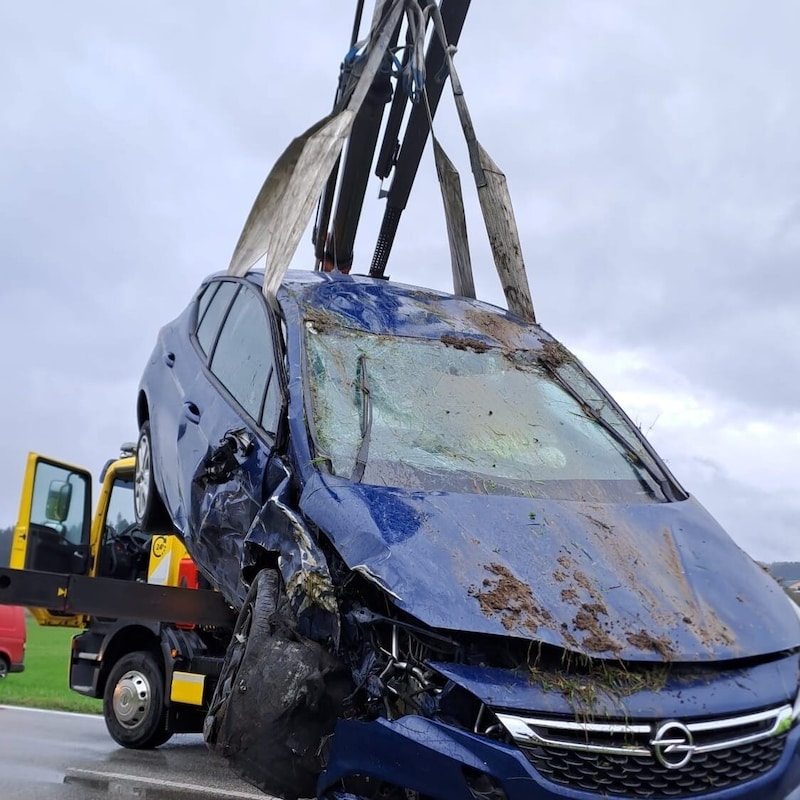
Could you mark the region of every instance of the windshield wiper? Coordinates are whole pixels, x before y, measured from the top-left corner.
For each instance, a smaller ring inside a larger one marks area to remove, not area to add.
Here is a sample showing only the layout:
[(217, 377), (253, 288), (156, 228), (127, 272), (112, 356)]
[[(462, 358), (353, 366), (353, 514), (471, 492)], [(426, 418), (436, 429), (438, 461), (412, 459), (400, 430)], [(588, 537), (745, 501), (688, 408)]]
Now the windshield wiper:
[[(621, 447), (626, 458), (632, 466), (644, 471), (657, 485), (665, 499), (671, 502), (681, 499), (686, 499), (675, 488), (671, 481), (657, 468), (657, 462), (644, 458), (637, 450), (630, 441), (593, 406), (553, 367), (548, 364), (543, 364), (552, 377), (579, 405), (582, 411), (595, 422)], [(649, 458), (653, 458), (646, 444), (641, 442)], [(642, 480), (638, 474), (637, 479)]]
[(361, 482), (366, 468), (372, 425), (372, 408), (366, 363), (367, 359), (366, 355), (362, 354), (358, 357), (357, 368), (357, 378), (358, 388), (361, 394), (361, 439), (351, 477), (352, 482)]

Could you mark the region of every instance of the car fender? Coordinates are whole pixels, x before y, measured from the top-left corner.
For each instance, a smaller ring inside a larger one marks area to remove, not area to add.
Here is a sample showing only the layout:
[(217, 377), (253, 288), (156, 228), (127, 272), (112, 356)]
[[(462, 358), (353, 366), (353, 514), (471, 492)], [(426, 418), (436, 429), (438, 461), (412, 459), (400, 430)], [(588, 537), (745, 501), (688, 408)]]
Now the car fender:
[(330, 573), (324, 553), (300, 515), (292, 509), (288, 501), (292, 491), (290, 472), (281, 464), (285, 474), (276, 489), (259, 511), (246, 535), (242, 567), (243, 574), (252, 573), (266, 553), (274, 555), (289, 599), (302, 633), (319, 641), (330, 638), (338, 643), (340, 627), (338, 605)]

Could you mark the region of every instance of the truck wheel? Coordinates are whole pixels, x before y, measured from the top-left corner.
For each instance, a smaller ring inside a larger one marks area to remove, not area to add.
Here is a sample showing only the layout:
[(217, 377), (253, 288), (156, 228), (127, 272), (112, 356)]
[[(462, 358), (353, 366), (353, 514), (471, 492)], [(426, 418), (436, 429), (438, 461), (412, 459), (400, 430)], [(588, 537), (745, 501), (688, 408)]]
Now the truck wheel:
[(166, 728), (166, 708), (164, 702), (164, 677), (153, 654), (145, 650), (124, 655), (112, 668), (105, 687), (103, 702), (104, 717), (109, 734), (118, 744), (131, 749), (151, 749), (167, 741), (172, 735)]
[(0, 679), (4, 678), (8, 675), (9, 669), (9, 664), (5, 657), (5, 656), (0, 655)]
[(204, 727), (205, 740), (219, 754), (228, 758), (231, 768), (241, 777), (264, 791), (286, 798), (313, 797), (322, 766), (321, 745), (330, 735), (352, 689), (350, 673), (326, 648), (300, 634), (277, 571), (265, 568), (255, 578), (238, 618)]
[(173, 525), (160, 496), (155, 482), (152, 443), (149, 420), (145, 420), (142, 424), (137, 445), (134, 486), (134, 501), (136, 521), (143, 532), (148, 533), (164, 533), (173, 529)]

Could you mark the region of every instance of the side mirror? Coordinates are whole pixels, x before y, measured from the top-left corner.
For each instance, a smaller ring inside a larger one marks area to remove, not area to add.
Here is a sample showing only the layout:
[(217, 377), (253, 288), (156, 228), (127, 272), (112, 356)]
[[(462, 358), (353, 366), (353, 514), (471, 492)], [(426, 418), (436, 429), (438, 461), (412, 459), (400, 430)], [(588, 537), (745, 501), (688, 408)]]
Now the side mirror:
[(63, 523), (68, 517), (71, 500), (72, 490), (72, 486), (69, 482), (55, 480), (50, 483), (46, 502), (45, 515), (47, 519), (60, 523)]

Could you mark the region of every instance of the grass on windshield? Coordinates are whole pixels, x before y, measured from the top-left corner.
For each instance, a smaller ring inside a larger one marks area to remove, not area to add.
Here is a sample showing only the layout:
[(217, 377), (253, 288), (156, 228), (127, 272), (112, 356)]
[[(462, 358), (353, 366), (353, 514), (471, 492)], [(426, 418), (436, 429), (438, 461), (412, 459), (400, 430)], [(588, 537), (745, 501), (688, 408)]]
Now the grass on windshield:
[(84, 696), (70, 690), (68, 674), (71, 639), (81, 629), (49, 628), (41, 627), (27, 614), (27, 646), (25, 658), (25, 668), (23, 672), (10, 674), (4, 679), (0, 679), (0, 704), (89, 713), (102, 713), (102, 701)]

